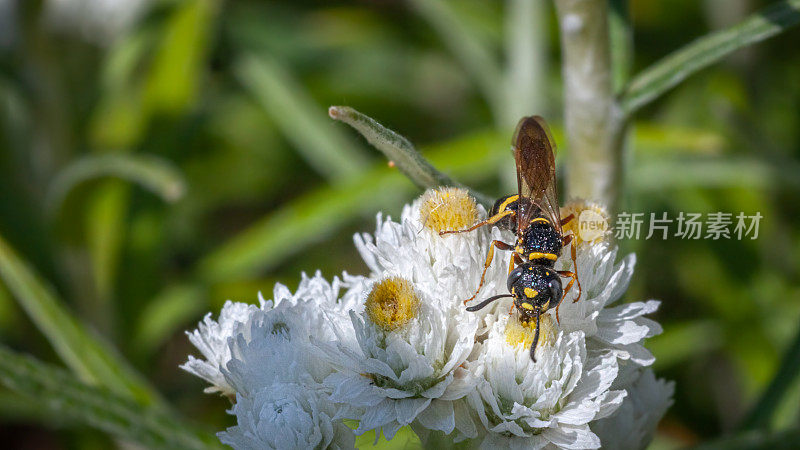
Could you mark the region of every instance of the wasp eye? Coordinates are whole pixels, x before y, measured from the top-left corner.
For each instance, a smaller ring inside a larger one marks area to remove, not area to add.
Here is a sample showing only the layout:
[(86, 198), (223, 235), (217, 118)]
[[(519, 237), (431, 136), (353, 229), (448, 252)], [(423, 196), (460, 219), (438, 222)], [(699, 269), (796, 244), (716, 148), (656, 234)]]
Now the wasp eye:
[(549, 289), (552, 296), (552, 300), (557, 304), (561, 299), (563, 291), (562, 290), (562, 285), (560, 279), (554, 277), (548, 284)]
[(507, 288), (510, 292), (512, 288), (512, 287), (519, 279), (522, 276), (523, 272), (523, 268), (521, 266), (516, 268), (509, 274), (509, 276), (507, 280)]

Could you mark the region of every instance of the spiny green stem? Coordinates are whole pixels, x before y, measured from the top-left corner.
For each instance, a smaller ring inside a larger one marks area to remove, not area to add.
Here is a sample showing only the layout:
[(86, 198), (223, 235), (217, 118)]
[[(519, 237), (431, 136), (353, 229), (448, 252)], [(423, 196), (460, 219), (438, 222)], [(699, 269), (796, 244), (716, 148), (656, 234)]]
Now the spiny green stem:
[[(466, 188), (432, 166), (406, 138), (385, 127), (373, 119), (349, 107), (343, 106), (332, 106), (328, 109), (330, 117), (348, 124), (358, 131), (371, 144), (385, 155), (404, 174), (415, 184), (424, 190), (442, 185)], [(492, 199), (478, 192), (471, 191), (472, 195), (480, 202), (486, 205), (491, 203)]]

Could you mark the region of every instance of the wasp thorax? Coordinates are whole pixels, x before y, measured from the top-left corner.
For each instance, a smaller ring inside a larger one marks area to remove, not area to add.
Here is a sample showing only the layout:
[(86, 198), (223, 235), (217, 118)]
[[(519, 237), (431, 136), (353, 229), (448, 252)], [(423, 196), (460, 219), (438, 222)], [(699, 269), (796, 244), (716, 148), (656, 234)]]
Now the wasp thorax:
[(425, 227), (437, 232), (465, 229), (478, 221), (478, 208), (476, 202), (465, 189), (449, 187), (426, 190), (421, 198), (420, 215), (420, 220)]
[(569, 202), (562, 208), (560, 214), (563, 219), (572, 214), (573, 219), (563, 225), (563, 232), (572, 234), (576, 244), (579, 245), (585, 242), (593, 244), (598, 243), (605, 239), (609, 233), (610, 228), (609, 223), (609, 215), (606, 209), (598, 203), (588, 201), (580, 199), (576, 199)]
[(373, 286), (366, 300), (365, 309), (370, 320), (384, 330), (389, 331), (395, 330), (405, 325), (418, 315), (420, 301), (414, 290), (412, 282), (400, 277), (390, 277), (377, 282)]
[[(534, 339), (536, 324), (536, 320), (521, 318), (519, 314), (515, 314), (509, 318), (505, 330), (505, 337), (506, 341), (510, 346), (514, 347), (522, 345), (526, 349), (530, 347)], [(538, 347), (549, 344), (555, 334), (555, 328), (553, 320), (549, 314), (543, 314), (540, 319), (540, 334)]]

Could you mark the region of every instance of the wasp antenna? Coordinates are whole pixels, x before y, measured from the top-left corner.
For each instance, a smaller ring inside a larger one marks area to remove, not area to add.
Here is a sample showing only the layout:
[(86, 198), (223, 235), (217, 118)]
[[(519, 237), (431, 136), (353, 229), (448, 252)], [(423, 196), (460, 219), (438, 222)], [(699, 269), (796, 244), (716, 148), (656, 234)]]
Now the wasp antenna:
[(467, 311), (471, 312), (475, 312), (485, 307), (492, 302), (499, 299), (509, 297), (514, 297), (510, 294), (503, 294), (495, 296), (489, 298), (476, 305), (466, 308)]
[(534, 334), (534, 338), (530, 350), (530, 356), (534, 363), (536, 362), (535, 351), (538, 343), (540, 331), (540, 317), (541, 311), (538, 307), (535, 312), (536, 324), (536, 328)]

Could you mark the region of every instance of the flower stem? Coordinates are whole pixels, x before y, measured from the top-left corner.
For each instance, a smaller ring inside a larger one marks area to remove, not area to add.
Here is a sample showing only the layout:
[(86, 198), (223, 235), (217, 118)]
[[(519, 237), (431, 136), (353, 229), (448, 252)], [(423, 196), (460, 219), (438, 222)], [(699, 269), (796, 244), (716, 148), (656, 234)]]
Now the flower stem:
[(615, 211), (620, 189), (624, 123), (623, 118), (614, 96), (612, 58), (608, 19), (609, 9), (608, 0), (556, 0), (556, 6), (561, 34), (562, 56), (562, 73), (564, 80), (565, 127), (569, 144), (568, 160), (567, 191), (569, 195), (598, 200), (606, 204), (611, 211)]

